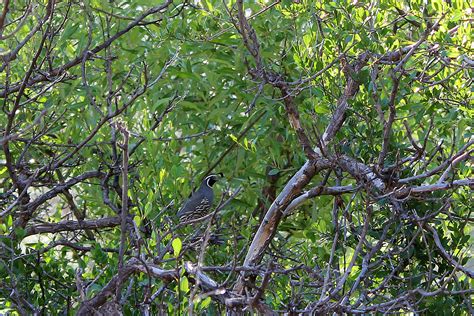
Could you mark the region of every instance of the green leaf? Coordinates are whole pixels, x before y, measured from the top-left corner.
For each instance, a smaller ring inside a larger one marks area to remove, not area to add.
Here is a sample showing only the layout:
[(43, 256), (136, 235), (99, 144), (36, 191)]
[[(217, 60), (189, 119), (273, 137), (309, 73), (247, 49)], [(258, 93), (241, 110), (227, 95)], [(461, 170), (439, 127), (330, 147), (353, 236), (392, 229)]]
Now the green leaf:
[(321, 114), (326, 114), (330, 113), (330, 111), (326, 104), (325, 104), (322, 102), (315, 104), (314, 109), (316, 113)]
[(26, 230), (22, 228), (18, 227), (16, 228), (15, 229), (15, 233), (18, 239), (22, 239), (26, 234)]
[(162, 183), (164, 178), (166, 174), (166, 169), (162, 168), (160, 171), (159, 176), (159, 181), (160, 185)]
[(68, 25), (62, 35), (62, 40), (66, 40), (70, 38), (73, 34), (77, 33), (78, 28), (79, 30), (79, 25), (77, 24), (73, 24), (75, 25)]
[(174, 256), (177, 257), (178, 257), (181, 251), (182, 247), (182, 242), (180, 238), (175, 238), (172, 242), (172, 247), (174, 252)]
[(278, 174), (279, 172), (279, 170), (277, 169), (271, 169), (268, 173), (269, 176), (273, 176)]
[(137, 215), (133, 217), (133, 219), (137, 226), (139, 227), (141, 223), (141, 217)]
[(314, 95), (318, 98), (320, 99), (324, 97), (324, 93), (322, 89), (317, 87), (316, 86), (313, 90)]
[(183, 276), (180, 281), (180, 291), (185, 292), (183, 293), (187, 293), (189, 290), (189, 282), (186, 276)]
[(201, 302), (200, 306), (202, 309), (206, 309), (210, 304), (211, 300), (211, 297), (209, 296)]

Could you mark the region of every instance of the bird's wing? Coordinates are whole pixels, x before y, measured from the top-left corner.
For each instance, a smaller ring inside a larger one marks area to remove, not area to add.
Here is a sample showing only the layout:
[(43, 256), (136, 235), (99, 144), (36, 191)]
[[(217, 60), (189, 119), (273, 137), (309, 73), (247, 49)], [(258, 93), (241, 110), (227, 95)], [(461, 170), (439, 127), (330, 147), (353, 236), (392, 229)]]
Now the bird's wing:
[(193, 193), (190, 197), (184, 204), (178, 212), (176, 216), (181, 217), (186, 209), (194, 209), (199, 203), (199, 198), (193, 191)]

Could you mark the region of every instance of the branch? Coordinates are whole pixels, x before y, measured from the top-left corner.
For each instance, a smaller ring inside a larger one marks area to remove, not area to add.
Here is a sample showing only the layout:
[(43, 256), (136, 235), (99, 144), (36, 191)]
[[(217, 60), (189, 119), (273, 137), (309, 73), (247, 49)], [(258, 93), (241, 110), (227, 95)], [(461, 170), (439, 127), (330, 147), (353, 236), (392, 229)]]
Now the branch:
[[(464, 179), (446, 183), (439, 183), (431, 185), (414, 186), (410, 187), (404, 187), (389, 194), (384, 195), (384, 197), (392, 195), (398, 198), (406, 198), (426, 193), (431, 193), (437, 191), (452, 189), (457, 187), (468, 186), (474, 188), (474, 179)], [(285, 216), (289, 215), (297, 208), (310, 199), (318, 196), (327, 195), (334, 195), (334, 196), (348, 193), (352, 193), (358, 190), (360, 186), (345, 185), (347, 186), (337, 186), (329, 187), (317, 186), (310, 190), (306, 191), (292, 201), (284, 211)]]
[(389, 115), (388, 120), (384, 121), (384, 127), (383, 138), (382, 149), (379, 154), (378, 161), (378, 165), (379, 171), (383, 169), (385, 158), (388, 152), (390, 139), (390, 136), (392, 132), (392, 126), (396, 116), (396, 110), (395, 106), (396, 96), (398, 92), (401, 75), (397, 77), (395, 72), (392, 77), (392, 82), (393, 84), (390, 96), (389, 105), (388, 103), (389, 111)]
[(430, 185), (426, 185), (410, 187), (401, 189), (394, 192), (395, 197), (400, 198), (406, 198), (411, 195), (423, 194), (424, 193), (429, 193), (437, 191), (446, 190), (458, 187), (468, 186), (474, 189), (474, 178), (466, 178), (468, 179), (457, 180), (450, 182), (438, 183)]
[(352, 175), (353, 177), (370, 185), (371, 188), (376, 190), (382, 192), (384, 191), (386, 187), (382, 179), (381, 179), (374, 173), (370, 167), (360, 162), (359, 162), (352, 158), (347, 156), (342, 156), (337, 158), (337, 164), (345, 171)]
[(352, 193), (358, 190), (359, 187), (357, 187), (350, 185), (346, 185), (348, 186), (344, 186), (324, 187), (318, 186), (310, 190), (306, 191), (302, 194), (293, 200), (284, 211), (285, 216), (290, 215), (292, 211), (293, 211), (300, 206), (305, 202), (310, 199), (318, 196), (327, 195), (339, 195), (347, 193)]
[(430, 177), (440, 172), (454, 162), (457, 158), (462, 156), (467, 152), (473, 152), (474, 148), (470, 149), (469, 149), (473, 144), (474, 146), (474, 139), (471, 139), (454, 155), (449, 159), (445, 161), (438, 166), (432, 169), (421, 174), (401, 179), (398, 182), (403, 184), (408, 183), (412, 181), (418, 180)]
[(3, 29), (6, 16), (9, 10), (9, 6), (10, 0), (5, 0), (3, 4), (3, 8), (2, 13), (0, 16), (0, 36), (3, 32)]
[(262, 301), (260, 300), (252, 301), (252, 298), (247, 298), (236, 293), (228, 290), (222, 287), (219, 287), (218, 283), (204, 273), (202, 272), (202, 268), (199, 268), (195, 265), (188, 261), (185, 264), (185, 269), (187, 273), (194, 276), (198, 281), (201, 287), (208, 292), (208, 294), (225, 304), (228, 308), (232, 309), (236, 307), (244, 308), (251, 305), (253, 303), (255, 308), (264, 315), (276, 315), (276, 313), (267, 305)]
[[(283, 211), (291, 202), (294, 197), (298, 195), (301, 191), (310, 181), (316, 173), (325, 168), (329, 168), (331, 164), (327, 160), (321, 159), (318, 161), (307, 161), (303, 166), (287, 183), (281, 192), (272, 204), (268, 210), (258, 229), (257, 233), (255, 234), (244, 261), (244, 266), (253, 266), (259, 263), (262, 258), (264, 253), (277, 230), (278, 225), (283, 215)], [(234, 288), (238, 293), (242, 293), (244, 284), (243, 284), (242, 274)]]
[[(69, 190), (65, 189), (62, 194), (63, 194), (72, 212), (78, 221), (81, 221), (85, 219), (85, 208), (83, 213), (80, 211), (76, 204), (73, 196)], [(56, 173), (60, 182), (64, 182), (64, 178), (59, 168), (58, 170), (57, 168)], [(94, 240), (94, 236), (92, 232), (86, 229), (85, 233), (89, 240)]]
[[(350, 75), (346, 75), (347, 81), (345, 89), (343, 94), (338, 101), (336, 110), (334, 112), (330, 122), (327, 127), (322, 137), (322, 143), (324, 148), (331, 141), (342, 126), (345, 120), (345, 115), (347, 110), (349, 106), (348, 101), (356, 95), (359, 89), (360, 84), (356, 81)], [(347, 65), (345, 66), (351, 69), (347, 70), (352, 72), (357, 73), (366, 65), (369, 59), (370, 55), (367, 53), (362, 53), (358, 58), (356, 62), (352, 65)]]
[(442, 183), (445, 182), (448, 176), (450, 171), (458, 164), (464, 160), (470, 158), (470, 155), (473, 151), (474, 153), (474, 149), (472, 149), (468, 151), (452, 160), (452, 161), (446, 169), (441, 176), (438, 181), (438, 183)]
[[(287, 183), (268, 210), (255, 235), (249, 248), (243, 266), (252, 266), (257, 264), (262, 260), (263, 255), (275, 233), (284, 211), (292, 201), (319, 171), (331, 167), (331, 163), (325, 159), (319, 158), (315, 161), (309, 159), (295, 174)], [(331, 141), (342, 126), (345, 119), (345, 113), (348, 107), (348, 100), (356, 95), (358, 91), (359, 84), (347, 75), (348, 79), (344, 93), (338, 102), (338, 106), (322, 137), (322, 142), (324, 146)], [(360, 56), (352, 67), (354, 71), (359, 71), (368, 61), (369, 55), (365, 53)], [(242, 293), (244, 286), (242, 273), (234, 288), (238, 293)], [(365, 177), (377, 178), (370, 170), (370, 174), (366, 172)], [(384, 185), (377, 179), (376, 183), (379, 187)], [(321, 153), (319, 149), (314, 149), (317, 154)]]
[(309, 139), (300, 121), (300, 117), (298, 109), (294, 102), (294, 98), (293, 97), (288, 90), (288, 86), (286, 82), (277, 82), (272, 84), (280, 89), (283, 99), (285, 106), (285, 110), (288, 116), (291, 127), (295, 130), (300, 143), (307, 158), (307, 159), (312, 160), (318, 156), (315, 152), (312, 147)]
[(433, 238), (437, 247), (441, 253), (444, 258), (457, 270), (459, 270), (466, 274), (469, 278), (474, 279), (474, 271), (468, 269), (456, 261), (444, 248), (437, 232), (434, 228), (427, 224), (425, 226), (426, 230), (427, 229), (433, 234)]
[(115, 227), (120, 225), (121, 221), (120, 217), (108, 217), (100, 219), (79, 221), (65, 221), (54, 223), (44, 223), (32, 226), (26, 228), (26, 232), (24, 237), (44, 233), (55, 233), (65, 231), (72, 231), (92, 229), (98, 229), (110, 227)]
[[(121, 235), (119, 253), (119, 261), (118, 266), (120, 271), (123, 266), (123, 259), (125, 248), (127, 232), (128, 210), (128, 174), (129, 154), (128, 150), (129, 140), (129, 132), (123, 124), (117, 123), (117, 128), (123, 135), (124, 140), (122, 146), (123, 153), (122, 174), (122, 203), (121, 216)], [(117, 300), (119, 300), (120, 293), (117, 291)]]
[(130, 275), (140, 270), (133, 263), (127, 265), (121, 269), (119, 271), (107, 284), (101, 291), (92, 298), (88, 300), (82, 302), (78, 310), (76, 315), (85, 316), (94, 314), (95, 310), (106, 303), (108, 298), (114, 295), (117, 289), (128, 279)]

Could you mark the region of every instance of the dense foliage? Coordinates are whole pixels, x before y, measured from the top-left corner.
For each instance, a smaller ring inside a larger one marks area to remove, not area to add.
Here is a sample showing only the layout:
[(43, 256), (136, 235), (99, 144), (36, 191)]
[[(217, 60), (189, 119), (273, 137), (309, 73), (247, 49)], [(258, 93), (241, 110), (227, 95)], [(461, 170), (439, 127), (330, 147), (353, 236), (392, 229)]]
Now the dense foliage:
[[(467, 1), (308, 1), (143, 1), (54, 1), (4, 0), (0, 16), (0, 229), (0, 313), (56, 315), (122, 312), (126, 314), (259, 313), (385, 313), (414, 312), (454, 314), (473, 314), (472, 211), (474, 139), (472, 9)], [(199, 223), (179, 224), (175, 215), (182, 203), (207, 174), (222, 172), (225, 178), (216, 185), (215, 212)]]

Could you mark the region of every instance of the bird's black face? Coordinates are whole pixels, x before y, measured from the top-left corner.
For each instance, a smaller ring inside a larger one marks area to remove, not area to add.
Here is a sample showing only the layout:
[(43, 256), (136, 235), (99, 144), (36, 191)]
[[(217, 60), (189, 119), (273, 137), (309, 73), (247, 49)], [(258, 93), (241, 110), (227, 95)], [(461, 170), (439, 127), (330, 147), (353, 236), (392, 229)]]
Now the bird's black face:
[(208, 186), (211, 187), (219, 180), (219, 176), (222, 177), (223, 177), (223, 174), (221, 173), (218, 174), (220, 175), (210, 175), (205, 178), (205, 181)]

